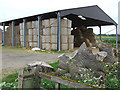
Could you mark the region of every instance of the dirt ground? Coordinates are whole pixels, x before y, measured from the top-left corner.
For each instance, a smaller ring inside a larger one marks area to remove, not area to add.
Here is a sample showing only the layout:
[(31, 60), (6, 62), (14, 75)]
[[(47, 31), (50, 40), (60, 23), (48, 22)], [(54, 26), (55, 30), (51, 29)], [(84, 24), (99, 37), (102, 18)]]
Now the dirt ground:
[[(0, 72), (0, 78), (4, 77), (12, 73), (18, 72), (20, 69), (24, 68), (27, 64), (32, 63), (36, 61), (43, 61), (49, 63), (50, 63), (54, 62), (58, 60), (58, 56), (62, 54), (61, 53), (59, 54), (57, 53), (53, 54), (45, 53), (41, 52), (43, 53), (38, 53), (31, 50), (27, 50), (22, 48), (18, 48), (6, 47), (1, 47), (0, 45), (0, 50), (2, 54), (0, 57), (2, 56), (2, 60), (1, 58), (0, 61), (1, 59), (0, 68), (2, 68), (2, 72)], [(94, 53), (98, 52), (98, 49), (93, 49)], [(67, 55), (70, 55), (70, 53), (67, 53)]]
[(50, 63), (54, 62), (58, 60), (58, 56), (62, 54), (56, 54), (40, 53), (36, 53), (30, 50), (25, 50), (18, 48), (19, 49), (15, 48), (16, 49), (12, 48), (4, 48), (6, 47), (2, 48), (2, 74), (0, 74), (0, 76), (4, 77), (7, 76), (7, 75), (18, 71), (28, 64), (31, 63), (35, 62), (36, 61), (43, 61), (49, 63)]

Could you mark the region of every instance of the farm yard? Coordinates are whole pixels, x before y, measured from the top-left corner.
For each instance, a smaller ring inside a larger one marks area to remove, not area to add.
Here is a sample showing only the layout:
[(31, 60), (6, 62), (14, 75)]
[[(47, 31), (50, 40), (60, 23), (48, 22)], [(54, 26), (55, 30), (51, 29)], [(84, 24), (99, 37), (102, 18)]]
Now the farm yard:
[[(48, 12), (39, 14), (31, 16), (23, 17), (11, 20), (0, 22), (0, 24), (3, 28), (2, 36), (2, 73), (0, 73), (0, 81), (2, 81), (0, 84), (0, 89), (9, 88), (22, 88), (20, 89), (28, 88), (37, 89), (35, 88), (50, 89), (56, 89), (60, 90), (60, 88), (64, 89), (69, 88), (75, 90), (79, 88), (97, 88), (95, 89), (104, 88), (120, 88), (119, 64), (120, 52), (120, 38), (118, 34), (118, 42), (116, 42), (117, 34), (111, 34), (112, 35), (102, 34), (101, 36), (102, 29), (100, 29), (104, 26), (111, 26), (111, 25), (115, 26), (116, 32), (117, 33), (117, 23), (109, 16), (97, 5), (81, 7)], [(99, 28), (100, 35), (96, 35), (94, 32), (94, 26), (100, 27)]]

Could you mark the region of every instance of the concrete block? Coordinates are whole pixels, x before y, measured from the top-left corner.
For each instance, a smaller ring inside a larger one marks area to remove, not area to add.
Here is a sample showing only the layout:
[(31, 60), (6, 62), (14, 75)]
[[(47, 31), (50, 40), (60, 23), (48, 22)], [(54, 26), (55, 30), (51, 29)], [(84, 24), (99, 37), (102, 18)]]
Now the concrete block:
[(68, 43), (68, 36), (61, 36), (61, 43), (63, 44)]
[(51, 44), (51, 50), (57, 50), (57, 44)]
[(51, 27), (57, 27), (57, 19), (56, 18), (52, 18), (51, 17), (50, 22)]
[(66, 27), (67, 28), (68, 27), (67, 24), (68, 26), (67, 21), (69, 20), (65, 19), (61, 19), (61, 27)]
[(74, 43), (74, 35), (69, 35), (68, 38), (68, 42), (70, 43)]
[(51, 35), (51, 43), (56, 44), (57, 44), (57, 35)]
[(57, 35), (57, 27), (51, 27), (51, 35)]
[(71, 28), (67, 28), (67, 35), (71, 35)]
[(61, 29), (61, 35), (67, 35), (67, 28), (63, 27)]
[(43, 35), (50, 35), (51, 34), (50, 29), (51, 28), (46, 28), (44, 29), (43, 30)]
[(61, 50), (68, 50), (68, 44), (61, 44)]

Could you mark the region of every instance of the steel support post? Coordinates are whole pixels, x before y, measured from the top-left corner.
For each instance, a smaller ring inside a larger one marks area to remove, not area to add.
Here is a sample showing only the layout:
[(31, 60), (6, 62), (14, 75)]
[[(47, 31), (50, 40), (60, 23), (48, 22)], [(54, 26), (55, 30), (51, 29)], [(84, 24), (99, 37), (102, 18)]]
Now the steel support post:
[(14, 21), (12, 21), (12, 46), (14, 46)]
[(101, 26), (99, 26), (100, 32), (100, 40), (102, 40), (101, 37)]
[(26, 47), (26, 21), (27, 20), (23, 19), (23, 28), (24, 36), (24, 40), (23, 47)]
[(118, 48), (118, 39), (117, 28), (117, 24), (116, 26), (116, 48)]
[(57, 15), (57, 50), (60, 51), (61, 49), (61, 19), (60, 12), (58, 12)]
[(41, 48), (41, 16), (38, 16), (38, 48), (42, 49)]
[(3, 23), (3, 45), (5, 45), (5, 23)]

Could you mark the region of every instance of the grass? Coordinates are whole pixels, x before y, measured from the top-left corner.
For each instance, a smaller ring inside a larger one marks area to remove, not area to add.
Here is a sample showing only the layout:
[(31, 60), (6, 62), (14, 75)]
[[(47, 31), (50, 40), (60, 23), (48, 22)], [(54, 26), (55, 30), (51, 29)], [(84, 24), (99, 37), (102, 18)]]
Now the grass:
[(43, 53), (48, 53), (53, 54), (57, 53), (59, 54), (62, 53), (60, 54), (65, 53), (70, 53), (74, 51), (75, 50), (71, 50), (61, 51), (53, 50), (49, 51), (45, 50), (40, 50), (42, 51), (36, 51), (34, 52)]
[[(116, 36), (101, 36), (102, 42), (111, 44), (113, 47), (116, 47)], [(120, 45), (120, 37), (118, 37), (118, 45)], [(100, 36), (97, 36), (98, 41), (100, 38)]]

